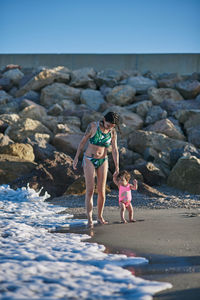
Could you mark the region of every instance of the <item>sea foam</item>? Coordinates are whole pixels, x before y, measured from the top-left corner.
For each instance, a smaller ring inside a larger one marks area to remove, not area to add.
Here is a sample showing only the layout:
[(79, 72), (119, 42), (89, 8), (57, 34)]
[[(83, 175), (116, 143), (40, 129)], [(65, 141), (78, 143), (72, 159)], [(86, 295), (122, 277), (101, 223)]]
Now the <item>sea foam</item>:
[(50, 233), (49, 230), (60, 226), (68, 226), (83, 225), (87, 224), (87, 220), (74, 220), (73, 215), (67, 214), (60, 214), (61, 207), (50, 204), (45, 200), (50, 196), (46, 193), (42, 196), (29, 187), (15, 190), (11, 189), (8, 185), (0, 186), (0, 263), (0, 299), (89, 299), (152, 299), (153, 294), (164, 289), (171, 288), (171, 284), (146, 280), (133, 276), (131, 272), (123, 268), (123, 266), (132, 265), (149, 262), (143, 257), (128, 257), (124, 255), (104, 253), (105, 247), (96, 243), (91, 243), (87, 242), (90, 236), (82, 234), (60, 233)]

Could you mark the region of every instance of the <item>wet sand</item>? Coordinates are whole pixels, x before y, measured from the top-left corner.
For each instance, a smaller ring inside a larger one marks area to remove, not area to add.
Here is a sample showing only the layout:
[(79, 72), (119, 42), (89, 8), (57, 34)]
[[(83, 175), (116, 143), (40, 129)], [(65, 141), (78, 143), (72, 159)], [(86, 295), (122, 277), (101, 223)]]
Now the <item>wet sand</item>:
[[(146, 209), (136, 208), (135, 213), (136, 223), (120, 224), (119, 210), (116, 206), (115, 208), (105, 207), (104, 215), (105, 219), (109, 220), (109, 225), (101, 225), (95, 226), (93, 230), (78, 228), (70, 232), (88, 233), (93, 237), (88, 241), (106, 245), (106, 252), (119, 253), (124, 253), (127, 255), (133, 255), (145, 257), (149, 260), (149, 264), (141, 265), (136, 267), (126, 266), (130, 271), (137, 276), (147, 279), (172, 283), (173, 288), (162, 292), (155, 295), (154, 299), (170, 300), (175, 299), (200, 299), (200, 209), (186, 209), (182, 208), (176, 209)], [(73, 209), (75, 216), (79, 218), (80, 214), (76, 214), (76, 209)]]

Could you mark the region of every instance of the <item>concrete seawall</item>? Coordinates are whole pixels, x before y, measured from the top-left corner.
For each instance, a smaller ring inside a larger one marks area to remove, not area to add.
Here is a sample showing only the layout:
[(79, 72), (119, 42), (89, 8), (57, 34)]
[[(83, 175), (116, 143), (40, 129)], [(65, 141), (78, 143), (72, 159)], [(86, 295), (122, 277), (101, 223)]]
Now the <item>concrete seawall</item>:
[(61, 65), (73, 70), (85, 67), (92, 67), (97, 71), (106, 69), (123, 70), (128, 70), (132, 69), (141, 71), (142, 72), (149, 71), (162, 73), (167, 72), (177, 72), (181, 74), (189, 74), (195, 72), (200, 72), (200, 54), (0, 54), (0, 68), (1, 68), (9, 64), (18, 64), (24, 67), (33, 67), (44, 66), (53, 67)]

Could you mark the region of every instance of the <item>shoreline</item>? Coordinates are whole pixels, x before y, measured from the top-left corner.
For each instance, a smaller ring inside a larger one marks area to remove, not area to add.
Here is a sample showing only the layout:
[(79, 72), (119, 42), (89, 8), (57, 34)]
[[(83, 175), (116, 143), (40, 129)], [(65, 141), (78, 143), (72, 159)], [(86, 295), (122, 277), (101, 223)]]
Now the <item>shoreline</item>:
[[(135, 193), (133, 198), (134, 216), (137, 221), (136, 223), (120, 224), (120, 212), (118, 206), (117, 193), (113, 192), (110, 196), (108, 194), (104, 211), (104, 218), (109, 221), (109, 225), (95, 225), (94, 229), (90, 230), (85, 227), (64, 228), (59, 230), (59, 232), (70, 232), (82, 234), (87, 234), (92, 237), (87, 242), (102, 244), (106, 247), (106, 253), (121, 253), (130, 256), (141, 256), (149, 259), (149, 264), (134, 266), (126, 266), (130, 271), (137, 276), (146, 279), (156, 281), (168, 282), (172, 284), (172, 288), (161, 292), (154, 295), (153, 300), (160, 300), (185, 299), (195, 300), (200, 298), (200, 285), (199, 281), (200, 275), (200, 241), (199, 237), (200, 219), (200, 199), (199, 195), (192, 195), (185, 193), (164, 186), (159, 189), (167, 196), (163, 198), (154, 198), (143, 195), (139, 193)], [(84, 204), (84, 196), (66, 196), (50, 200), (49, 202), (64, 208), (63, 213), (69, 213), (74, 215), (74, 218), (86, 218)], [(94, 221), (96, 218), (97, 212), (95, 195), (94, 200)], [(126, 211), (126, 217), (128, 216)]]

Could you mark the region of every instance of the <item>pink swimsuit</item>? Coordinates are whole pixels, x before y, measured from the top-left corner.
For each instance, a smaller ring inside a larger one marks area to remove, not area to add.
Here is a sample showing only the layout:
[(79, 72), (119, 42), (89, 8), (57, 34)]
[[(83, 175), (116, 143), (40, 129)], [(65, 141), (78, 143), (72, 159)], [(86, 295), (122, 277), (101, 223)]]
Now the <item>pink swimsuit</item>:
[(128, 186), (124, 186), (120, 185), (119, 190), (119, 203), (122, 202), (124, 203), (126, 207), (129, 206), (132, 199), (131, 188), (130, 189), (130, 184), (126, 185)]

